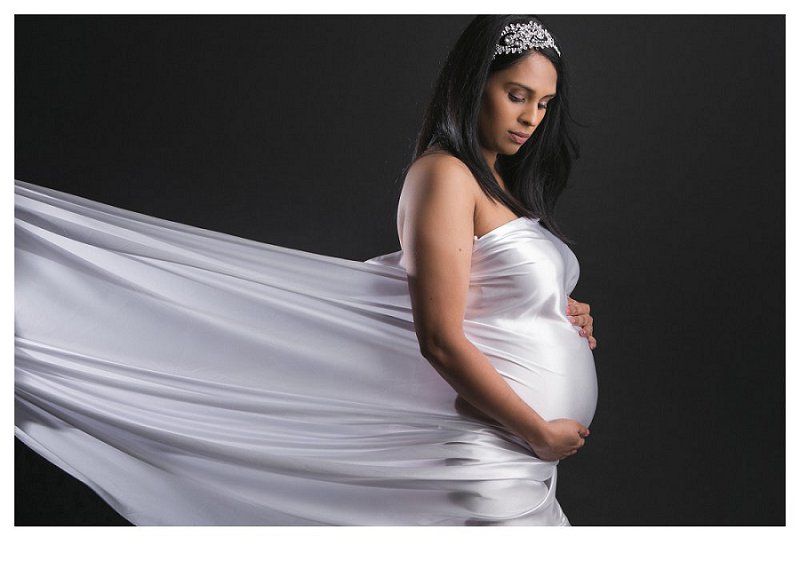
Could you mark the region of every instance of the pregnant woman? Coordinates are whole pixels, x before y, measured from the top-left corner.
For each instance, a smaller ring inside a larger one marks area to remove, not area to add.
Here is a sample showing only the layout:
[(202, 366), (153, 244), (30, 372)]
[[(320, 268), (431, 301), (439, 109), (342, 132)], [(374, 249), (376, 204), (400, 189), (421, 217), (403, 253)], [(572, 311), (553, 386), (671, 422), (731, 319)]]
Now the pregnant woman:
[(597, 386), (591, 349), (596, 345), (587, 306), (568, 298), (578, 279), (578, 264), (553, 219), (554, 206), (568, 179), (573, 144), (567, 132), (568, 106), (560, 48), (550, 32), (534, 17), (476, 17), (458, 40), (442, 70), (405, 179), (397, 211), (401, 251), (358, 263), (262, 244), (141, 215), (19, 181), (16, 186), (16, 437), (91, 487), (134, 524), (569, 525), (555, 497), (557, 461), (576, 453), (585, 442), (596, 404)]

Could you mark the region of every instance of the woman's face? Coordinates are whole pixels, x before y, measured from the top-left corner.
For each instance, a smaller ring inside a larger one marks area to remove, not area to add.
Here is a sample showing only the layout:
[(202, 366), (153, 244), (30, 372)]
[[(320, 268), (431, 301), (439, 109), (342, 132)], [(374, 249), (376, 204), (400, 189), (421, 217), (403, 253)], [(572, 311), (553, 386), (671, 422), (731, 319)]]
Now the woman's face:
[(496, 154), (511, 155), (515, 154), (535, 130), (544, 117), (548, 102), (556, 95), (557, 75), (555, 67), (546, 57), (533, 51), (530, 55), (518, 61), (508, 68), (491, 74), (487, 82), (483, 96), (479, 118), (479, 130), (480, 144), (487, 158), (494, 158)]

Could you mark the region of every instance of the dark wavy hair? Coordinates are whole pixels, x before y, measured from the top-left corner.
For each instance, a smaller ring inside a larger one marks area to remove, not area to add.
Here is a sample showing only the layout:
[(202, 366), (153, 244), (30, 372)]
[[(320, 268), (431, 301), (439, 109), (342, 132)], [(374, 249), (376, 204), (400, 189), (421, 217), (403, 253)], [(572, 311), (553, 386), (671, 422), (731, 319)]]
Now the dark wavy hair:
[[(542, 225), (564, 241), (572, 243), (560, 230), (554, 219), (555, 206), (567, 183), (573, 160), (579, 157), (578, 144), (570, 128), (574, 123), (569, 110), (567, 77), (563, 58), (552, 48), (534, 49), (551, 61), (557, 72), (557, 95), (549, 102), (546, 114), (531, 138), (513, 155), (498, 155), (496, 168), (509, 189), (507, 194), (498, 184), (480, 151), (478, 126), (482, 98), (490, 74), (507, 68), (533, 51), (498, 55), (492, 58), (502, 30), (507, 24), (534, 21), (544, 25), (536, 16), (491, 15), (475, 17), (463, 32), (450, 52), (437, 80), (418, 135), (411, 163), (435, 144), (463, 162), (471, 171), (481, 188), (490, 198), (504, 204), (518, 216), (539, 217)], [(562, 48), (550, 30), (557, 45)]]

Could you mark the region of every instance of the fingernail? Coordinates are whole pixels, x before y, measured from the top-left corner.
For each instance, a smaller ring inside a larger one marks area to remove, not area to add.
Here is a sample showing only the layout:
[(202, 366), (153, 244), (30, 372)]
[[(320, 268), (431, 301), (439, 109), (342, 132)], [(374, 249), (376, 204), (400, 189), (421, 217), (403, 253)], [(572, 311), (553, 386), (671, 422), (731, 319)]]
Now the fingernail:
[(585, 332), (582, 328), (579, 332), (579, 333), (581, 336), (585, 336), (586, 333)]

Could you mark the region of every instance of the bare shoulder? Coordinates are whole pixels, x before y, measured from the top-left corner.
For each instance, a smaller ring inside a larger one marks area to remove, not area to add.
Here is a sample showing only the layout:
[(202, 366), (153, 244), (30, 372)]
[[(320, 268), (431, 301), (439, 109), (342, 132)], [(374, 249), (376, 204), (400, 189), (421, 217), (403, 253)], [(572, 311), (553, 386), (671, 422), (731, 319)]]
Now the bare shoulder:
[(408, 170), (404, 184), (403, 192), (412, 192), (419, 187), (429, 187), (434, 184), (437, 188), (442, 186), (455, 189), (469, 187), (466, 192), (472, 193), (477, 183), (469, 168), (459, 159), (445, 152), (432, 152), (422, 156), (415, 161)]
[(429, 210), (435, 207), (470, 215), (471, 223), (480, 189), (469, 168), (460, 160), (445, 152), (433, 152), (418, 158), (408, 170), (402, 189), (398, 206), (398, 227), (401, 232), (407, 215)]
[(397, 208), (397, 233), (404, 248), (408, 244), (404, 241), (412, 236), (416, 241), (431, 241), (464, 242), (472, 240), (476, 202), (480, 189), (477, 182), (467, 166), (455, 157), (443, 152), (427, 153), (415, 161), (408, 170)]

